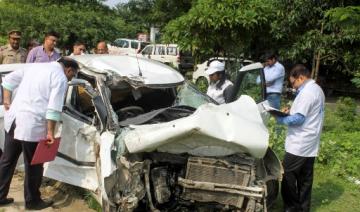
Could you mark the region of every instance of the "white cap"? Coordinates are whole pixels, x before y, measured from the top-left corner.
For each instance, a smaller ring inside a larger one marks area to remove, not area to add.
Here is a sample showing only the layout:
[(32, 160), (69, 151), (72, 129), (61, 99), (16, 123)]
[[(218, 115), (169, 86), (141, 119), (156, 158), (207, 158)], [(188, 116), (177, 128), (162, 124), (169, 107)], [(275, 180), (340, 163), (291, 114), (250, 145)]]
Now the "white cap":
[(215, 60), (211, 62), (208, 68), (205, 72), (207, 75), (215, 74), (214, 73), (223, 71), (225, 70), (225, 66), (224, 63), (221, 62), (217, 60)]

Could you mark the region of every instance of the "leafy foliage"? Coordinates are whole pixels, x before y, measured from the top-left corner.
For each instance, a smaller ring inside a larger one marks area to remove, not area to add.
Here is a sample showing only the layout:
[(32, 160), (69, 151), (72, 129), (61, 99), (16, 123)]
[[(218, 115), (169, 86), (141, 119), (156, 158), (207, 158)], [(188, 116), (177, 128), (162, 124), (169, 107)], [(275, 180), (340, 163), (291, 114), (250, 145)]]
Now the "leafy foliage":
[(268, 128), (270, 137), (269, 140), (269, 145), (279, 158), (283, 158), (284, 154), (285, 154), (284, 145), (285, 139), (286, 137), (287, 127), (283, 125), (278, 125), (273, 117), (271, 117), (268, 123)]
[(354, 79), (351, 81), (358, 87), (360, 87), (360, 51), (358, 47), (360, 44), (360, 6), (350, 6), (346, 7), (340, 7), (331, 9), (326, 12), (325, 17), (326, 15), (328, 25), (333, 27), (336, 31), (337, 38), (339, 41), (339, 48), (335, 50), (339, 54), (340, 58), (343, 63), (344, 70), (354, 74)]
[(350, 121), (354, 121), (356, 118), (356, 112), (357, 106), (354, 100), (354, 99), (347, 97), (340, 97), (340, 98), (337, 102), (336, 107), (335, 114), (342, 119), (342, 121), (348, 122)]
[(205, 58), (219, 55), (233, 57), (245, 56), (258, 59), (265, 51), (270, 49), (277, 50), (283, 60), (295, 62), (306, 63), (314, 70), (314, 75), (316, 79), (320, 65), (326, 70), (342, 72), (350, 76), (355, 76), (353, 82), (360, 87), (359, 71), (360, 67), (360, 50), (359, 27), (360, 17), (359, 0), (335, 1), (330, 0), (318, 1), (299, 0), (295, 1), (281, 0), (222, 0), (218, 1), (212, 0), (197, 0), (188, 13), (170, 22), (165, 28), (164, 42), (178, 43), (183, 49), (192, 50), (198, 61)]
[(245, 52), (249, 52), (250, 43), (252, 39), (254, 31), (261, 33), (268, 23), (272, 16), (271, 4), (269, 1), (255, 0), (202, 0), (198, 0), (186, 15), (180, 17), (170, 22), (165, 28), (164, 41), (178, 43), (182, 49), (191, 50), (198, 55), (231, 55), (238, 56)]
[(125, 3), (121, 3), (117, 5), (117, 14), (122, 17), (123, 17), (125, 21), (135, 27), (138, 32), (147, 32), (150, 27), (159, 27), (161, 28), (166, 25), (169, 21), (174, 19), (186, 13), (190, 9), (192, 4), (192, 0), (184, 0), (180, 1), (174, 0), (130, 0)]
[(345, 131), (341, 133), (337, 132), (325, 132), (322, 136), (322, 140), (320, 148), (321, 150), (318, 159), (319, 162), (330, 167), (332, 173), (348, 177), (348, 175), (353, 177), (360, 178), (360, 139), (359, 141), (360, 131), (354, 132)]
[(360, 52), (357, 47), (360, 43), (358, 28), (360, 20), (359, 15), (359, 1), (333, 1), (329, 0), (321, 1), (310, 1), (302, 0), (296, 1), (276, 0), (274, 2), (278, 16), (271, 24), (271, 33), (274, 39), (271, 45), (276, 47), (284, 58), (297, 62), (307, 63), (315, 69), (316, 63), (317, 62), (328, 70), (341, 72), (350, 75), (354, 75), (359, 70), (360, 66), (359, 60)]
[(34, 1), (15, 0), (13, 1), (0, 1), (0, 31), (5, 32), (15, 28), (20, 29), (23, 33), (23, 43), (31, 39), (35, 38), (41, 41), (43, 37), (44, 32), (51, 30), (59, 32), (61, 36), (59, 44), (59, 47), (65, 47), (70, 48), (75, 41), (80, 40), (86, 43), (88, 47), (93, 47), (97, 41), (103, 39), (111, 41), (118, 37), (126, 36), (132, 32), (131, 28), (111, 10), (105, 6), (99, 1), (92, 0), (64, 1), (66, 2), (53, 0), (51, 1), (40, 0)]

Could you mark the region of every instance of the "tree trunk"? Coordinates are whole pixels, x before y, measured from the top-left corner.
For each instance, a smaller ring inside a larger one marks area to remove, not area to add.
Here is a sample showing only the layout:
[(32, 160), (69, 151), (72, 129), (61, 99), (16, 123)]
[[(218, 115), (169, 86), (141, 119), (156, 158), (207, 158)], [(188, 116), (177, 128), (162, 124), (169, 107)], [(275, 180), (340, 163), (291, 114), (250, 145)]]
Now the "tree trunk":
[(320, 60), (321, 54), (319, 51), (317, 54), (316, 61), (316, 65), (314, 74), (313, 78), (316, 82), (317, 81), (319, 72), (320, 61), (322, 60)]
[[(316, 55), (315, 68), (315, 69), (312, 70), (312, 77), (316, 82), (318, 78), (320, 64), (321, 60), (321, 54), (319, 49)], [(320, 37), (323, 33), (323, 28), (324, 24), (322, 22), (320, 33)], [(313, 68), (314, 68), (314, 64), (313, 63)]]
[(313, 80), (314, 78), (316, 66), (316, 57), (317, 59), (316, 54), (314, 50), (314, 52), (312, 62), (311, 77)]

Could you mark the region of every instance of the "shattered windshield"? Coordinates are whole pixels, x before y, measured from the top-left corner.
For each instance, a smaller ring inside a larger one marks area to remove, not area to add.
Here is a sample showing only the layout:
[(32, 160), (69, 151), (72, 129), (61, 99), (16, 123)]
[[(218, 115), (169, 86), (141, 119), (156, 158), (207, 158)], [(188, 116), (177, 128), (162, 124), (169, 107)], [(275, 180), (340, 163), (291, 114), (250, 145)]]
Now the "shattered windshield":
[(201, 105), (205, 104), (206, 103), (212, 103), (217, 104), (214, 100), (205, 94), (196, 89), (195, 86), (186, 81), (183, 85), (177, 87), (177, 93), (178, 93), (174, 103), (174, 106), (181, 106), (185, 105), (190, 107), (197, 108)]

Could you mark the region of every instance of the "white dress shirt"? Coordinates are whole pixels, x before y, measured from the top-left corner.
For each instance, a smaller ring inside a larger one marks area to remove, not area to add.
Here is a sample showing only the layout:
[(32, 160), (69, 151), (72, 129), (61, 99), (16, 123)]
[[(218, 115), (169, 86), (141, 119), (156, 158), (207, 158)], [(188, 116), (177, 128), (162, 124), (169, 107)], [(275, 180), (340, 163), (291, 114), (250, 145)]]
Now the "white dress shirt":
[(37, 63), (29, 64), (9, 74), (4, 78), (3, 85), (8, 85), (6, 87), (11, 86), (11, 90), (17, 88), (17, 92), (10, 106), (9, 110), (4, 113), (4, 127), (7, 132), (10, 130), (12, 124), (15, 120), (16, 127), (14, 133), (14, 138), (20, 140), (32, 142), (37, 142), (41, 139), (46, 138), (47, 130), (47, 124), (46, 115), (47, 111), (54, 111), (61, 112), (67, 87), (67, 79), (60, 63), (56, 62), (52, 62), (48, 63)]
[(270, 83), (271, 85), (266, 87), (266, 92), (269, 93), (281, 93), (282, 91), (285, 73), (285, 69), (284, 69), (283, 65), (278, 62), (275, 63), (275, 64), (271, 66), (267, 66), (264, 68), (264, 72), (265, 78), (266, 83)]
[(319, 148), (320, 141), (320, 137), (322, 129), (324, 116), (324, 111), (325, 97), (323, 92), (319, 85), (316, 84), (314, 80), (308, 80), (304, 86), (296, 97), (294, 101), (290, 110), (291, 115), (299, 113), (306, 117), (303, 125), (289, 126), (288, 131), (285, 143), (285, 151), (298, 156), (307, 157), (313, 157), (317, 156)]

